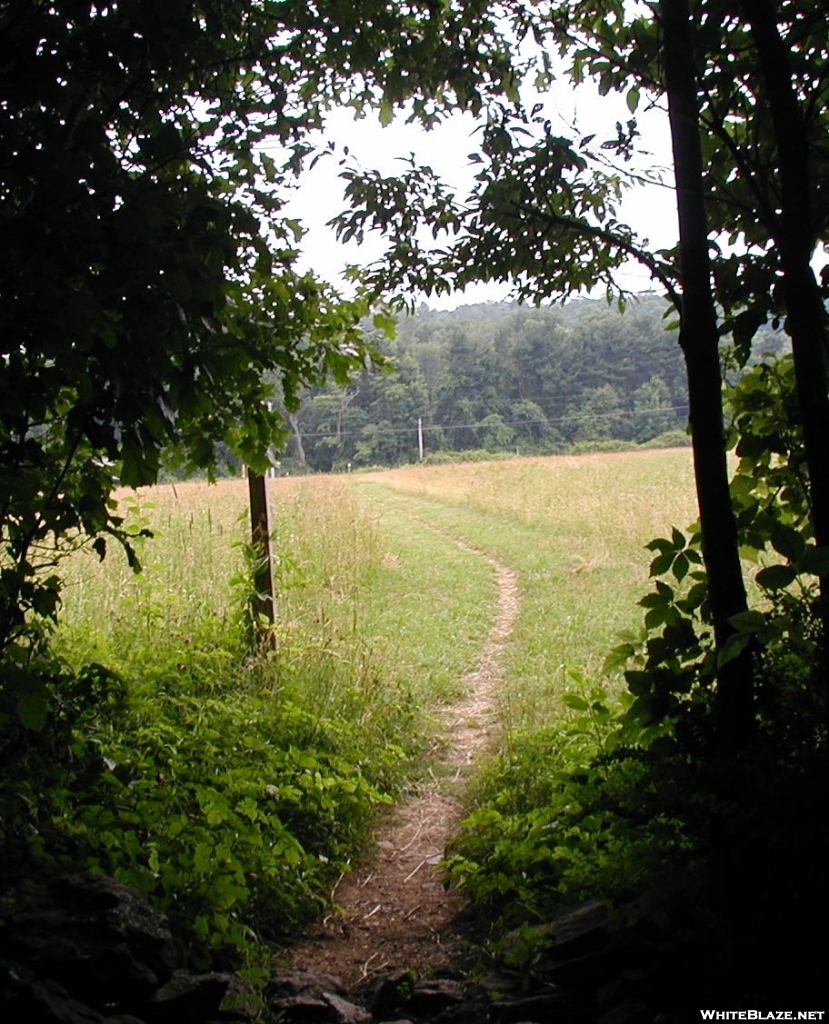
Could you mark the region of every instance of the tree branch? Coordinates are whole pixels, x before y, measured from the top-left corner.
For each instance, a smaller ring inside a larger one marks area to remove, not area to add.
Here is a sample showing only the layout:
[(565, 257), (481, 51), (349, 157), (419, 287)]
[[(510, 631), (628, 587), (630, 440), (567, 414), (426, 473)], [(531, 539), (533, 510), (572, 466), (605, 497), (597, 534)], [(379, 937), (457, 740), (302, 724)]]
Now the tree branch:
[(533, 218), (542, 220), (550, 227), (562, 228), (583, 235), (597, 239), (620, 249), (641, 263), (666, 290), (673, 305), (679, 310), (681, 298), (676, 286), (679, 276), (677, 270), (669, 264), (660, 261), (624, 237), (606, 229), (574, 218), (546, 212), (530, 206), (518, 205), (520, 212)]

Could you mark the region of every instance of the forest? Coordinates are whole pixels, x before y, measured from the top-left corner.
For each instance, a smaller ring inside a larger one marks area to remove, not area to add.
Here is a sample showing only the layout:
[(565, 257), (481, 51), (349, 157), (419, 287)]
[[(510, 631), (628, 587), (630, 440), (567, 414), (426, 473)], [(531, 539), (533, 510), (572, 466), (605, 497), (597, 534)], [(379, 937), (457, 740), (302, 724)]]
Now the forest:
[[(609, 442), (687, 444), (688, 399), (686, 378), (677, 333), (665, 328), (671, 308), (653, 292), (634, 297), (624, 312), (600, 299), (576, 299), (560, 307), (527, 307), (504, 302), (463, 305), (452, 311), (430, 310), (425, 303), (410, 316), (400, 316), (394, 341), (378, 341), (378, 351), (390, 361), (388, 371), (366, 371), (349, 386), (314, 388), (303, 394), (299, 411), (288, 418), (293, 435), (280, 462), (282, 470), (342, 471), (349, 466), (393, 465), (420, 460), (418, 425), (422, 434), (423, 460), (469, 451), (547, 454)], [(770, 358), (786, 350), (785, 334), (768, 329), (758, 336), (756, 350)], [(735, 365), (732, 383), (740, 377)]]
[[(501, 710), (506, 737), (467, 791), (463, 825), (436, 859), (469, 906), (468, 982), (497, 973), (479, 1020), (534, 1020), (503, 993), (545, 998), (578, 1024), (698, 1020), (700, 999), (738, 1014), (774, 1004), (813, 1014), (826, 995), (825, 955), (813, 932), (826, 913), (829, 828), (823, 806), (829, 767), (829, 269), (827, 0), (353, 0), (181, 0), (0, 0), (0, 997), (0, 1015), (15, 1021), (284, 1020), (270, 972), (303, 930), (328, 919), (340, 881), (369, 849), (380, 812), (429, 775), (443, 709), (456, 699), (492, 626), (493, 571), (513, 573), (525, 609), (503, 651), (518, 684)], [(457, 114), (473, 120), (468, 187), (460, 188), (411, 154), (383, 172), (325, 133), (333, 111), (429, 130)], [(320, 160), (336, 166), (343, 201), (330, 226), (340, 241), (376, 254), (334, 282), (303, 268), (304, 227), (289, 204)], [(248, 528), (234, 488), (154, 491), (162, 478), (217, 477), (231, 456), (259, 484), (280, 452), (291, 474), (304, 463), (304, 502), (284, 476), (270, 559), (261, 514)], [(624, 196), (656, 186), (670, 191), (677, 219), (674, 240), (658, 248), (624, 217)], [(588, 983), (580, 954), (562, 960), (558, 916), (600, 906), (603, 917)], [(621, 112), (610, 131), (560, 117), (553, 87), (590, 88)], [(515, 301), (442, 313), (427, 305), (490, 283)], [(670, 138), (670, 166), (660, 176), (639, 126), (657, 111)], [(625, 451), (631, 462), (578, 461), (585, 448), (664, 445), (682, 438), (686, 451)], [(468, 458), (461, 496), (456, 465), (391, 468), (376, 488), (354, 469)], [(262, 616), (265, 572), (284, 596), (285, 618)], [(220, 1005), (237, 981), (242, 974), (256, 1004)], [(654, 290), (638, 299), (623, 282), (632, 263)], [(525, 459), (491, 460), (479, 478), (474, 458), (519, 452)], [(130, 994), (110, 973), (126, 954)], [(321, 1018), (342, 1024), (335, 996)], [(672, 506), (673, 479), (692, 500)]]

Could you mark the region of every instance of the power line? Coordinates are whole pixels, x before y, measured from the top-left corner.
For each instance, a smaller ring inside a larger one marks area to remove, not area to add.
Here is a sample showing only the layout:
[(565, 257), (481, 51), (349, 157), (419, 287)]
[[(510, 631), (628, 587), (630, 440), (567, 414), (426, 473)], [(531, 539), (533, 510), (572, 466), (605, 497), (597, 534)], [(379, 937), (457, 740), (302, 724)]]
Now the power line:
[[(636, 417), (661, 414), (669, 412), (687, 414), (688, 406), (686, 405), (660, 406), (638, 410), (620, 410), (616, 412), (597, 413), (587, 412), (571, 413), (558, 417), (542, 419), (501, 420), (497, 423), (482, 422), (454, 424), (422, 424), (423, 432), (448, 432), (462, 430), (490, 429), (500, 426), (520, 427), (553, 425), (566, 423), (599, 420), (631, 420)], [(382, 427), (369, 423), (358, 430), (300, 431), (302, 439), (362, 437), (366, 428), (373, 427), (373, 434), (386, 435), (412, 434), (417, 432), (416, 423), (410, 427)]]

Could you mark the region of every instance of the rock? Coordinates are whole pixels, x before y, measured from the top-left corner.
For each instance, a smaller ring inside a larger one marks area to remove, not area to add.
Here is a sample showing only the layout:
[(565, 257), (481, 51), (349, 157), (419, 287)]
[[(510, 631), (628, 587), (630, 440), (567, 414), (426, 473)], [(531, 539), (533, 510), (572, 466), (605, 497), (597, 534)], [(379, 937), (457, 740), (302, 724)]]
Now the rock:
[(372, 1020), (371, 1014), (345, 998), (346, 992), (339, 979), (298, 970), (277, 970), (270, 979), (266, 988), (269, 1009), (277, 1014), (279, 1020), (299, 1024), (364, 1024)]
[(653, 1024), (654, 1016), (652, 1010), (644, 1003), (637, 1001), (628, 1001), (614, 1007), (600, 1017), (597, 1024)]
[[(151, 907), (138, 892), (113, 880), (78, 874), (60, 877), (47, 884), (28, 884), (3, 899), (0, 908), (0, 1021), (18, 1024), (203, 1024), (253, 1021), (248, 991), (241, 980), (225, 973), (197, 974), (181, 969), (165, 918)], [(227, 993), (235, 988), (240, 1006), (232, 1010), (220, 1009)]]
[(463, 982), (458, 980), (436, 978), (415, 983), (410, 993), (403, 1001), (400, 1007), (404, 1012), (418, 1016), (435, 1016), (450, 1006), (460, 1004), (467, 1000), (467, 989)]
[(577, 1024), (577, 1022), (586, 1022), (588, 1018), (577, 1010), (556, 991), (551, 991), (527, 997), (502, 1000), (491, 1004), (489, 1019), (493, 1024), (530, 1024), (534, 1022), (554, 1021), (561, 1024)]
[(594, 901), (583, 905), (557, 919), (546, 926), (546, 950), (549, 957), (555, 959), (569, 959), (605, 949), (609, 941), (608, 920), (608, 907), (603, 903)]
[(104, 1024), (104, 1017), (93, 1009), (72, 998), (63, 987), (54, 981), (27, 978), (16, 985), (13, 991), (5, 990), (0, 998), (0, 1015), (6, 1024)]
[(543, 973), (544, 978), (558, 985), (571, 987), (590, 988), (595, 991), (602, 987), (617, 965), (608, 950), (546, 964)]
[(410, 995), (415, 985), (415, 979), (410, 972), (403, 970), (397, 970), (379, 978), (374, 987), (370, 1001), (370, 1009), (375, 1018), (383, 1019), (396, 1012)]
[(308, 992), (276, 999), (269, 1003), (269, 1009), (275, 1013), (280, 1022), (287, 1024), (368, 1024), (372, 1019), (371, 1014), (334, 993), (323, 992), (317, 995)]
[(471, 985), (470, 990), (462, 1001), (447, 1007), (436, 1015), (427, 1017), (429, 1024), (489, 1024), (491, 1019), (489, 1003), (483, 991)]
[(138, 892), (111, 879), (84, 874), (63, 875), (46, 884), (29, 884), (4, 899), (0, 908), (0, 955), (25, 964), (38, 978), (51, 979), (66, 989), (74, 998), (111, 1014), (134, 1007), (150, 999), (156, 989), (170, 978), (177, 961), (167, 921)]
[(338, 1015), (334, 1019), (336, 1024), (364, 1024), (372, 1020), (372, 1015), (365, 1010), (332, 993), (324, 993), (323, 998)]
[(347, 993), (342, 983), (337, 977), (316, 974), (302, 970), (277, 969), (271, 976), (266, 987), (266, 993), (269, 997), (278, 998), (308, 993), (320, 995), (324, 992), (332, 992), (344, 997)]
[(217, 1014), (233, 979), (231, 975), (218, 973), (195, 975), (183, 970), (177, 970), (166, 984), (156, 992), (144, 1012), (147, 1024), (180, 1024), (184, 1022), (209, 1020)]

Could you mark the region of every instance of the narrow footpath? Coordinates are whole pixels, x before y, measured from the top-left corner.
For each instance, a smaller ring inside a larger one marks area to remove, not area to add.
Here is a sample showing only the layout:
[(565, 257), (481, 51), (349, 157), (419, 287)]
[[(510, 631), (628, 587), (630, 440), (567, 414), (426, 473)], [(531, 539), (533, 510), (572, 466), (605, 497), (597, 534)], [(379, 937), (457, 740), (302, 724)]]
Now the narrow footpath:
[(463, 941), (452, 925), (464, 902), (459, 893), (445, 889), (439, 864), (462, 815), (461, 786), (470, 768), (497, 736), (498, 720), (495, 692), (503, 678), (502, 653), (520, 609), (516, 575), (507, 567), (456, 540), (457, 545), (491, 563), (498, 589), (496, 617), (474, 670), (464, 678), (466, 697), (443, 711), (435, 747), (436, 755), (426, 778), (381, 819), (374, 856), (359, 870), (343, 879), (333, 894), (334, 910), (305, 940), (290, 952), (293, 969), (336, 978), (351, 992), (370, 986), (379, 976), (404, 969), (424, 978), (458, 965), (463, 953)]

